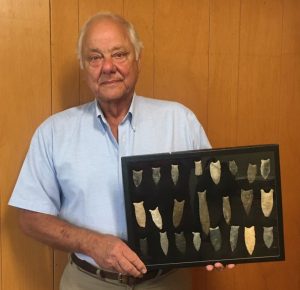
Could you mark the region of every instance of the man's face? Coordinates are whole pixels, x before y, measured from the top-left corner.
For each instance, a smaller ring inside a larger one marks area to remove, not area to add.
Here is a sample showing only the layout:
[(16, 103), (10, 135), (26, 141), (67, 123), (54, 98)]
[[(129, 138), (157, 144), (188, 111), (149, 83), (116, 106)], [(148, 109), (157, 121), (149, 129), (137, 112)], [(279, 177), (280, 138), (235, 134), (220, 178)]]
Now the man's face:
[(131, 99), (133, 94), (139, 71), (139, 61), (136, 60), (134, 48), (125, 29), (120, 24), (108, 19), (97, 21), (90, 26), (83, 41), (83, 61), (86, 80), (89, 87), (95, 96), (100, 102), (115, 101), (123, 99)]

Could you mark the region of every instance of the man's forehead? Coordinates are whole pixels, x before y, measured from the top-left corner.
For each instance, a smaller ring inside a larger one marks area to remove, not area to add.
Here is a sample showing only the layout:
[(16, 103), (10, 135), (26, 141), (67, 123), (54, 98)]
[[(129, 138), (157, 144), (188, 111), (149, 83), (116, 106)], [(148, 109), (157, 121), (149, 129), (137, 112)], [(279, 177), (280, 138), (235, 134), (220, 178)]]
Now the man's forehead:
[(95, 35), (99, 36), (103, 35), (104, 36), (115, 34), (113, 35), (119, 35), (121, 38), (128, 39), (128, 33), (125, 27), (120, 23), (114, 20), (110, 19), (103, 19), (99, 20), (96, 20), (90, 24), (90, 25), (87, 29), (86, 33), (88, 37), (95, 36)]
[(84, 41), (84, 45), (93, 47), (97, 43), (101, 43), (106, 45), (110, 45), (113, 40), (113, 47), (119, 47), (130, 46), (132, 45), (128, 35), (128, 33), (125, 27), (116, 21), (109, 19), (100, 19), (102, 20), (97, 20), (90, 24), (90, 25), (87, 29)]

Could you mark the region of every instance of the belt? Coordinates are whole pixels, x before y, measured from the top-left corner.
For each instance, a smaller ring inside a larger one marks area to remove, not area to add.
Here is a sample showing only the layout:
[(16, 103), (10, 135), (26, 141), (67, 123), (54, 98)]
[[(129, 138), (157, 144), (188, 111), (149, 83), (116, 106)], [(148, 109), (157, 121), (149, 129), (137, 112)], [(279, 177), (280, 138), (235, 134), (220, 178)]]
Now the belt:
[(79, 258), (73, 253), (71, 255), (71, 261), (81, 269), (88, 273), (93, 275), (101, 279), (109, 279), (118, 281), (122, 284), (129, 285), (127, 286), (132, 286), (163, 275), (171, 271), (171, 269), (163, 269), (151, 270), (149, 271), (140, 278), (136, 278), (132, 276), (124, 275), (120, 273), (112, 272), (103, 270), (91, 264), (86, 261)]

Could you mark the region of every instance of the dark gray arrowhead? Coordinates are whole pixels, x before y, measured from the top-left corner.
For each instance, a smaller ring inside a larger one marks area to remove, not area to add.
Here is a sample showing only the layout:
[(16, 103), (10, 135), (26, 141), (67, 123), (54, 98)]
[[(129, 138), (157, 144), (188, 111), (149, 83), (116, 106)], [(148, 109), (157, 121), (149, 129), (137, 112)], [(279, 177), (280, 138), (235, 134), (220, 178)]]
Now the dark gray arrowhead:
[(239, 226), (231, 226), (230, 233), (230, 241), (231, 249), (233, 252), (236, 248), (237, 243), (238, 239), (239, 231)]
[(222, 238), (220, 230), (218, 226), (215, 228), (210, 228), (210, 237), (211, 243), (213, 246), (215, 251), (219, 251), (221, 249), (222, 243)]
[(272, 246), (273, 242), (273, 227), (262, 227), (264, 228), (263, 237), (265, 245), (269, 248)]

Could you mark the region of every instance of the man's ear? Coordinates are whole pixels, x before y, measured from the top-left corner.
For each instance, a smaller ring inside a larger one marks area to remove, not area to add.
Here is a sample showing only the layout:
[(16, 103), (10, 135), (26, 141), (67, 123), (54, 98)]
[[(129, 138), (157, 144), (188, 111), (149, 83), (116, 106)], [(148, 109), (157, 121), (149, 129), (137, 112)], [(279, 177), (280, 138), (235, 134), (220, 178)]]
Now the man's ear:
[(137, 61), (138, 66), (138, 70), (140, 73), (141, 69), (141, 66), (142, 62), (141, 57), (142, 59), (142, 52), (140, 52), (139, 57)]
[(82, 76), (82, 78), (85, 82), (87, 79), (87, 75), (85, 67), (81, 67), (80, 69), (80, 73)]

